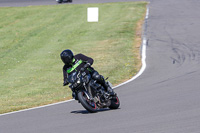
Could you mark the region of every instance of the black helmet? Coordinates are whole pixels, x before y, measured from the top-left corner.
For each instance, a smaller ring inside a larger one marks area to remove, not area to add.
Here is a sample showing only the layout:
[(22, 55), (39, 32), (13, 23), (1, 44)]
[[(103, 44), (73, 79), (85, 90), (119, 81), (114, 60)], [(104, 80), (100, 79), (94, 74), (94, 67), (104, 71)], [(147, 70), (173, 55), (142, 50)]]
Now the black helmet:
[(72, 51), (68, 49), (67, 49), (61, 52), (63, 53), (60, 54), (61, 60), (64, 62), (62, 63), (69, 64), (73, 62), (73, 60), (74, 56)]

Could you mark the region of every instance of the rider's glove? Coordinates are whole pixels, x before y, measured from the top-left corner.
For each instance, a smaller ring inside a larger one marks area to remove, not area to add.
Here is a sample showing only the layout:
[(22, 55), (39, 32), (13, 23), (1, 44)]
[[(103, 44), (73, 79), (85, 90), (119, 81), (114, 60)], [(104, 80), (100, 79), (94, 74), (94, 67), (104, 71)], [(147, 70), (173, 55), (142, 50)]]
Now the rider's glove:
[(83, 66), (86, 68), (87, 68), (92, 65), (89, 63), (87, 63)]
[(69, 84), (67, 81), (64, 81), (63, 86), (65, 86)]
[(90, 65), (91, 67), (90, 63), (86, 63), (80, 70), (81, 72), (85, 71), (85, 69), (89, 67)]

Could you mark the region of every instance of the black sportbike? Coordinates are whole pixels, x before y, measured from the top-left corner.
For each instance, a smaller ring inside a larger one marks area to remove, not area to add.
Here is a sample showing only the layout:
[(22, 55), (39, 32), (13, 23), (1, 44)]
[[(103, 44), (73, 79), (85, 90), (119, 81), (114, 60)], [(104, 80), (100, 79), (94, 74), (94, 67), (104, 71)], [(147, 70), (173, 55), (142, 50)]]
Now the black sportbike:
[[(68, 76), (68, 82), (70, 83), (69, 87), (70, 87), (73, 93), (72, 92), (74, 99), (79, 101), (86, 110), (92, 113), (97, 112), (99, 109), (104, 108), (116, 109), (119, 107), (120, 103), (118, 96), (117, 96), (115, 92), (114, 95), (111, 95), (107, 93), (103, 86), (102, 86), (95, 81), (97, 80), (92, 79), (90, 74), (86, 74), (85, 72), (79, 72), (74, 72)], [(110, 82), (108, 81), (107, 83), (111, 86)], [(106, 81), (108, 79), (107, 77)]]
[(59, 3), (60, 4), (65, 2), (66, 3), (72, 3), (72, 0), (56, 0), (58, 4)]

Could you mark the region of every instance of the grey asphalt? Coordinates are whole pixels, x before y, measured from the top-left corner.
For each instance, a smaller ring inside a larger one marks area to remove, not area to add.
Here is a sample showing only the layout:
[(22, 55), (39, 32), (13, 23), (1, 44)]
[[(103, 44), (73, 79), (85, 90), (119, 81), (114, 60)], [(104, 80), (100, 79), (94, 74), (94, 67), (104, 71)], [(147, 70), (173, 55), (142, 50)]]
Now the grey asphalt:
[[(0, 116), (0, 133), (78, 133), (123, 133), (200, 133), (200, 57), (200, 4), (199, 0), (150, 0), (150, 12), (146, 32), (148, 41), (147, 50), (147, 67), (143, 74), (140, 77), (133, 81), (116, 89), (117, 92), (121, 101), (120, 109), (116, 110), (103, 110), (97, 113), (91, 114), (84, 110), (82, 106), (75, 101), (48, 107), (13, 114), (2, 116)], [(90, 0), (80, 1), (81, 0), (73, 1), (79, 3), (91, 2)], [(50, 4), (53, 2), (51, 1), (45, 2)], [(2, 0), (0, 0), (0, 5), (2, 5)], [(16, 1), (16, 2), (20, 3), (20, 0)], [(100, 2), (95, 0), (92, 2)], [(114, 0), (110, 0), (112, 3)], [(105, 0), (101, 2), (106, 2)]]

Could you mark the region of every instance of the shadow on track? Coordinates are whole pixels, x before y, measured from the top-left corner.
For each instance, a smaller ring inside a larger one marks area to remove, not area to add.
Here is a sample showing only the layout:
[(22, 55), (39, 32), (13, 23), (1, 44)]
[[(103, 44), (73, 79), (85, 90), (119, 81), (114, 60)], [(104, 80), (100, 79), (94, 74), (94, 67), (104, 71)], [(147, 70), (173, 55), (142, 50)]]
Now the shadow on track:
[[(80, 110), (76, 111), (72, 111), (71, 113), (76, 114), (94, 114), (92, 113), (91, 113), (86, 110)], [(101, 109), (96, 112), (96, 113), (101, 112), (112, 111), (117, 109), (112, 109), (104, 108), (106, 109)], [(120, 109), (119, 107), (118, 109)]]

